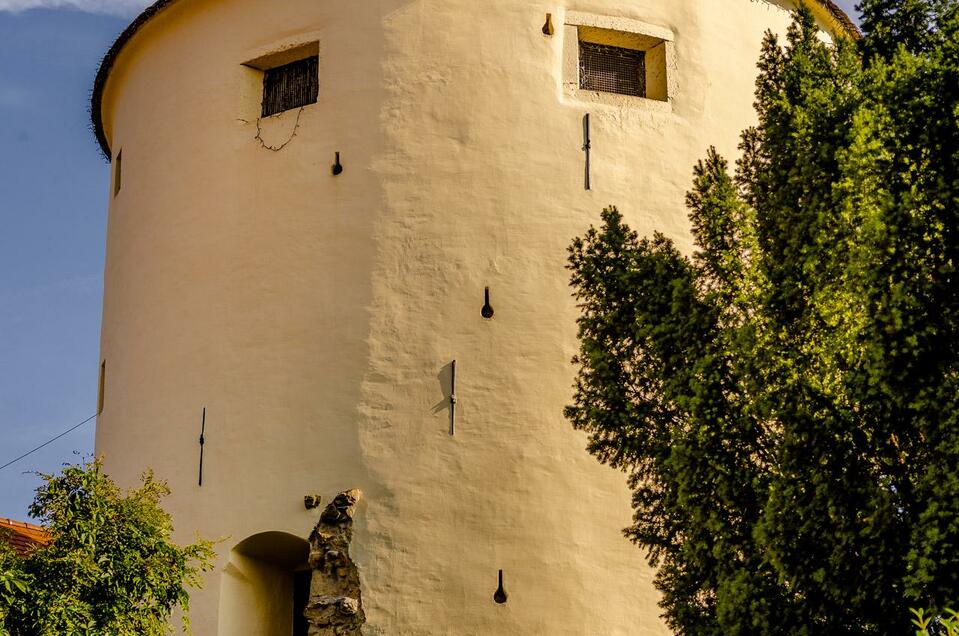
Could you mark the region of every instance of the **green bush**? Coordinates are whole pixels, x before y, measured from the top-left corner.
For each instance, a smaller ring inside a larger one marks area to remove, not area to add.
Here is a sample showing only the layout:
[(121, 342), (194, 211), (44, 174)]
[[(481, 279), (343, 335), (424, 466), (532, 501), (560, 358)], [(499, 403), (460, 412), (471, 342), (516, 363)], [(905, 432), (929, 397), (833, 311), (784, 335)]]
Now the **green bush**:
[(68, 466), (57, 475), (45, 475), (29, 512), (50, 532), (51, 541), (24, 556), (17, 555), (5, 542), (0, 541), (0, 636), (57, 636), (99, 634), (122, 636), (159, 636), (170, 632), (169, 618), (176, 608), (183, 611), (184, 628), (188, 631), (189, 588), (201, 585), (201, 572), (209, 569), (214, 555), (211, 542), (200, 540), (182, 547), (172, 542), (172, 520), (160, 505), (160, 499), (170, 493), (168, 487), (146, 472), (139, 487), (123, 493), (103, 472), (99, 460), (84, 465)]

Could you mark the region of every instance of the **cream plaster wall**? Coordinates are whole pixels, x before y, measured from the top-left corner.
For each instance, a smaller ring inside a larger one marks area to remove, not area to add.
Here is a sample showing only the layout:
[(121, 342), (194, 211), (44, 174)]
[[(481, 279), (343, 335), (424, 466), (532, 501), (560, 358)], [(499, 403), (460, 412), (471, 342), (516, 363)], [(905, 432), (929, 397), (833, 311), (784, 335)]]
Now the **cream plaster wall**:
[[(621, 533), (632, 516), (624, 476), (596, 463), (561, 413), (571, 394), (576, 313), (564, 267), (568, 242), (598, 220), (602, 206), (616, 203), (639, 232), (661, 231), (690, 248), (684, 198), (694, 163), (711, 143), (734, 157), (739, 130), (752, 120), (752, 85), (762, 32), (788, 24), (787, 5), (749, 0), (562, 0), (557, 3), (509, 0), (371, 0), (347, 3), (310, 0), (180, 0), (146, 25), (125, 47), (106, 87), (103, 115), (113, 154), (123, 151), (123, 187), (110, 205), (102, 343), (108, 378), (96, 445), (113, 477), (128, 485), (148, 466), (169, 482), (178, 537), (224, 537), (216, 569), (193, 601), (193, 628), (199, 636), (253, 633), (217, 616), (237, 601), (220, 579), (231, 566), (231, 547), (250, 535), (273, 530), (306, 537), (317, 516), (303, 509), (303, 494), (363, 490), (352, 551), (361, 573), (368, 634), (402, 634), (664, 634), (650, 567)], [(651, 109), (642, 99), (599, 104), (580, 100), (563, 89), (564, 16), (566, 10), (641, 21), (672, 33), (675, 64), (669, 108)], [(319, 103), (258, 123), (259, 74), (243, 63), (288, 46), (320, 41)], [(592, 191), (583, 190), (582, 116), (592, 118)], [(448, 435), (448, 362), (457, 359), (457, 433)], [(196, 485), (201, 408), (207, 408), (204, 484)], [(510, 596), (503, 607), (491, 601), (500, 567)], [(484, 286), (491, 287), (494, 320), (480, 318)], [(330, 176), (334, 151), (340, 151), (345, 173)], [(555, 36), (540, 33), (547, 12), (554, 14)]]

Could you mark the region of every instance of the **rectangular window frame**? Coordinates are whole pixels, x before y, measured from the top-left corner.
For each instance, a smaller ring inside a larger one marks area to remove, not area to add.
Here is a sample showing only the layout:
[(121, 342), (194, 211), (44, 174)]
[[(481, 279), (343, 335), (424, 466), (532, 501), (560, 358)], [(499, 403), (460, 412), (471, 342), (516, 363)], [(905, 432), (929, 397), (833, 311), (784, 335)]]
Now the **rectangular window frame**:
[[(247, 51), (247, 60), (241, 64), (245, 71), (241, 84), (240, 103), (238, 118), (251, 125), (260, 120), (269, 117), (282, 117), (284, 113), (295, 112), (302, 108), (313, 108), (322, 102), (324, 92), (320, 86), (325, 62), (319, 39), (319, 31), (300, 34)], [(316, 58), (316, 97), (314, 101), (269, 115), (263, 115), (270, 110), (264, 108), (264, 98), (268, 72), (292, 64), (298, 63), (309, 58)]]
[[(631, 19), (571, 11), (566, 13), (564, 22), (563, 85), (565, 97), (573, 101), (608, 105), (623, 108), (642, 109), (663, 112), (671, 112), (676, 85), (676, 64), (673, 32), (668, 29)], [(580, 75), (581, 66), (580, 43), (587, 43), (633, 50), (642, 53), (645, 69), (644, 96), (596, 90), (583, 85)]]

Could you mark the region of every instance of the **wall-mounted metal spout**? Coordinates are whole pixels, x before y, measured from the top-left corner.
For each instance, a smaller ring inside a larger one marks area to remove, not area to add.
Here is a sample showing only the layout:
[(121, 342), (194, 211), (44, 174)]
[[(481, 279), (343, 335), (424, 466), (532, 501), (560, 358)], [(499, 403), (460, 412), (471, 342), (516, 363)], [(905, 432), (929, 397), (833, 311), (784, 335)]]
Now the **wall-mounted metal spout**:
[(484, 319), (491, 319), (494, 314), (494, 310), (490, 303), (490, 294), (489, 287), (486, 287), (484, 294), (484, 304), (481, 310), (481, 314)]
[(493, 596), (493, 600), (498, 604), (505, 604), (508, 599), (508, 595), (505, 590), (503, 580), (503, 571), (504, 570), (500, 569), (498, 575), (498, 587)]
[(552, 21), (551, 14), (547, 12), (546, 16), (546, 20), (542, 28), (543, 34), (547, 36), (552, 36), (554, 33), (554, 29)]

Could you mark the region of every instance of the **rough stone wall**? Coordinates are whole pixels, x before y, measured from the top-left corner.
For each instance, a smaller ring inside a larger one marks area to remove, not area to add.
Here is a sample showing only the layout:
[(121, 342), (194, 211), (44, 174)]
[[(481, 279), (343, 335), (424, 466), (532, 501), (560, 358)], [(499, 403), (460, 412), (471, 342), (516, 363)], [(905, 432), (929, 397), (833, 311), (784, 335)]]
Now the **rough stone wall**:
[(366, 618), (363, 610), (358, 571), (349, 554), (349, 548), (352, 537), (353, 517), (360, 492), (356, 489), (339, 493), (324, 510), (310, 537), (309, 565), (313, 569), (309, 602), (304, 613), (310, 624), (309, 636), (348, 636), (359, 635)]

